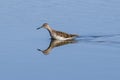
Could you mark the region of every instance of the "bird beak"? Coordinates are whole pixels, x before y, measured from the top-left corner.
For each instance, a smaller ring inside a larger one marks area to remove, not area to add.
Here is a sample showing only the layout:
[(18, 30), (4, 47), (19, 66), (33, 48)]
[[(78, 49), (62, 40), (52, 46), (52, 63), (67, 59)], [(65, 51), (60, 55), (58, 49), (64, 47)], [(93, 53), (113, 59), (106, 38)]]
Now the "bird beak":
[(38, 26), (37, 30), (41, 29), (43, 26), (39, 27)]
[(39, 51), (43, 51), (41, 49), (37, 49)]

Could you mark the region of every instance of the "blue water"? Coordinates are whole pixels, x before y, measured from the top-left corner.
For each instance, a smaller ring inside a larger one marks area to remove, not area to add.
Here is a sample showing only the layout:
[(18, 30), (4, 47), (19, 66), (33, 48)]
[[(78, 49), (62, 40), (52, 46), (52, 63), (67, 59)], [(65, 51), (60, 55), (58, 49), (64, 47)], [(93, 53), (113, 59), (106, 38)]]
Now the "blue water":
[[(0, 34), (0, 80), (120, 80), (120, 0), (33, 0), (0, 0), (0, 27), (1, 25)], [(62, 44), (66, 42), (59, 43), (59, 46), (55, 46), (50, 50), (48, 54), (42, 53), (41, 50), (46, 50), (50, 45), (51, 40), (48, 31), (44, 29), (38, 30), (35, 29), (40, 26), (45, 22), (49, 23), (52, 28), (62, 31), (70, 33), (75, 33), (80, 35), (81, 37), (72, 42), (64, 44)]]

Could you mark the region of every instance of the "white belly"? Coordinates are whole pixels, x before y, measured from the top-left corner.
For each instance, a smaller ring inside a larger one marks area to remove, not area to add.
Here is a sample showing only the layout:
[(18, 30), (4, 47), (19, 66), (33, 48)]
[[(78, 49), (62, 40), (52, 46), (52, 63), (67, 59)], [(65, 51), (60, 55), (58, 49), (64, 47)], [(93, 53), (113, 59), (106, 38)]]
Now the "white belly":
[(72, 37), (68, 38), (66, 38), (59, 36), (54, 35), (53, 38), (59, 40), (67, 40), (74, 39)]

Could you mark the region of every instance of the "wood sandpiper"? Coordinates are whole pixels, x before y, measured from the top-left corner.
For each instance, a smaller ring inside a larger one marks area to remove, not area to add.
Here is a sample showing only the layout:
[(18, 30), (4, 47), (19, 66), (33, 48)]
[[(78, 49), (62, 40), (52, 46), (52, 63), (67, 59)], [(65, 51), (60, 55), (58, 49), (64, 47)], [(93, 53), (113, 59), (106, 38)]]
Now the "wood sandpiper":
[(80, 36), (76, 34), (69, 34), (64, 32), (58, 31), (55, 30), (50, 27), (48, 23), (44, 23), (42, 26), (37, 28), (37, 30), (43, 28), (47, 29), (49, 32), (52, 39), (59, 40), (71, 40), (76, 38)]

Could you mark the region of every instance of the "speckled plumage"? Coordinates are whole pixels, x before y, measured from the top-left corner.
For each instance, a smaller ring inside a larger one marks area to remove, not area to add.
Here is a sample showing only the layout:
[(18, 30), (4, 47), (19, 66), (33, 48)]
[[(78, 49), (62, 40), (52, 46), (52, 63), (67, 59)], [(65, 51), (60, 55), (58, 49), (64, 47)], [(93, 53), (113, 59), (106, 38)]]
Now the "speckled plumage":
[(79, 35), (75, 34), (69, 34), (64, 32), (58, 31), (55, 30), (51, 28), (48, 24), (49, 23), (44, 23), (40, 28), (36, 28), (38, 29), (42, 28), (42, 27), (47, 29), (49, 31), (51, 38), (58, 40), (67, 40), (76, 39), (74, 38), (79, 37)]

